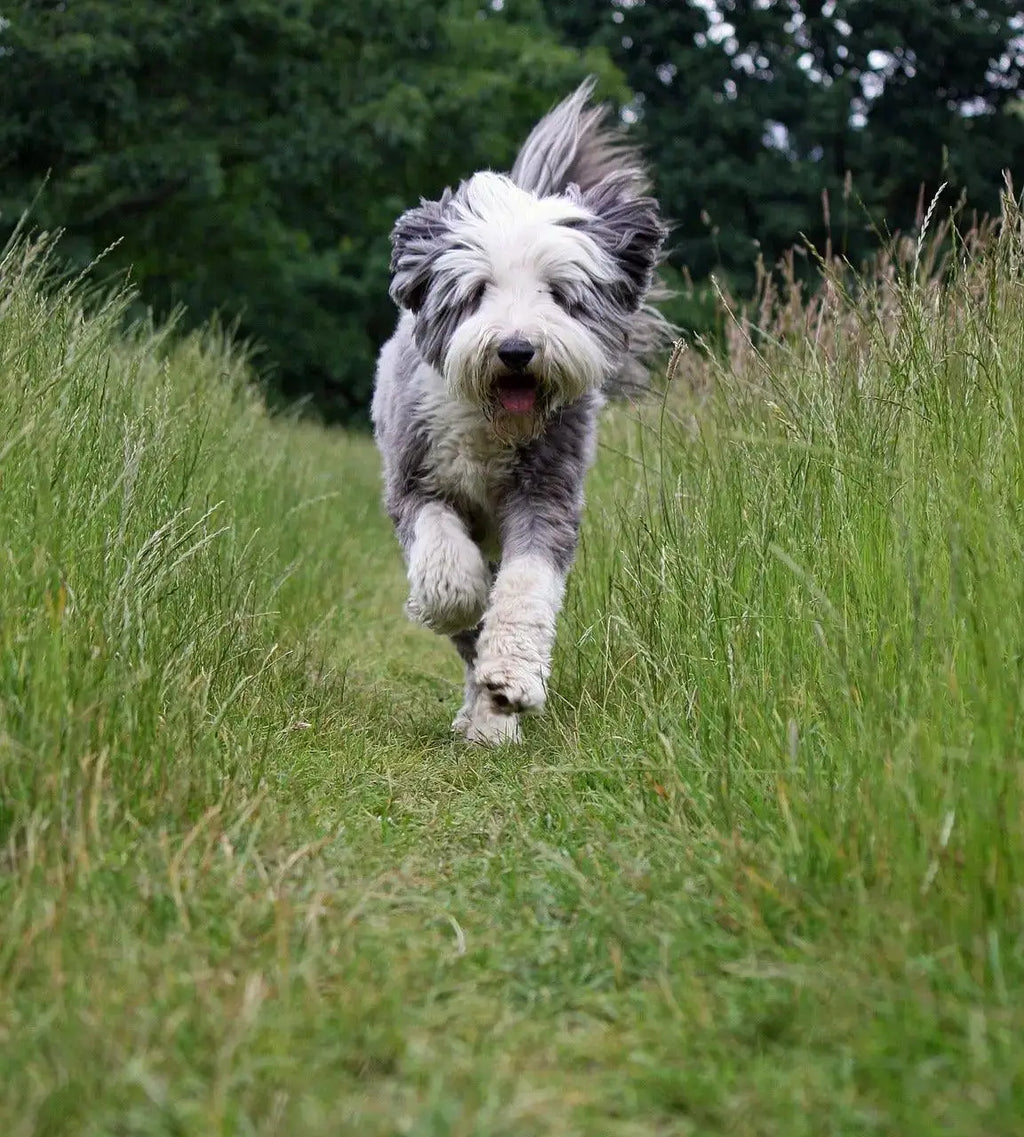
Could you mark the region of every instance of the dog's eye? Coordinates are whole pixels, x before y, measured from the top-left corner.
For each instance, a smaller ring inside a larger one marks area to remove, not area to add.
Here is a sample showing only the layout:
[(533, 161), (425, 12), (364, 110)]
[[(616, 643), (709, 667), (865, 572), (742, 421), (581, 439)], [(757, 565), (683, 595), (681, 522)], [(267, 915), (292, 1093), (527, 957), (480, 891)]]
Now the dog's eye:
[(564, 310), (568, 311), (571, 307), (572, 303), (571, 299), (565, 290), (558, 285), (554, 284), (549, 284), (548, 289), (550, 294), (555, 303)]
[(479, 307), (485, 294), (487, 287), (487, 281), (481, 281), (475, 285), (470, 291), (467, 297), (464, 307), (467, 314), (473, 314)]
[(574, 318), (578, 318), (582, 310), (582, 304), (567, 290), (558, 284), (550, 284), (547, 289), (553, 300), (561, 309)]

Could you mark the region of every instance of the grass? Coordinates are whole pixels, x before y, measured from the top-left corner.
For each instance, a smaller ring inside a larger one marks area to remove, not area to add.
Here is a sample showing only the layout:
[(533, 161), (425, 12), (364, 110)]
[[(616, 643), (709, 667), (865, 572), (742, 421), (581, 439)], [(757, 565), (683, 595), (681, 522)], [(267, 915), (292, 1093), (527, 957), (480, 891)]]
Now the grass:
[(820, 298), (766, 288), (758, 331), (737, 318), (726, 361), (691, 348), (663, 407), (609, 420), (561, 632), (550, 711), (518, 750), (467, 749), (447, 737), (461, 687), (456, 657), (443, 643), (403, 622), (401, 562), (379, 506), (377, 462), (369, 440), (268, 417), (246, 389), (246, 363), (221, 336), (120, 329), (121, 301), (43, 285), (46, 249), (9, 249), (0, 276), (0, 1131), (7, 1135), (324, 1134), (506, 1135), (1019, 1133), (1024, 1112), (1024, 703), (1024, 232), (1012, 201), (1002, 228), (956, 245), (947, 265), (921, 265), (916, 248), (859, 283), (827, 264)]

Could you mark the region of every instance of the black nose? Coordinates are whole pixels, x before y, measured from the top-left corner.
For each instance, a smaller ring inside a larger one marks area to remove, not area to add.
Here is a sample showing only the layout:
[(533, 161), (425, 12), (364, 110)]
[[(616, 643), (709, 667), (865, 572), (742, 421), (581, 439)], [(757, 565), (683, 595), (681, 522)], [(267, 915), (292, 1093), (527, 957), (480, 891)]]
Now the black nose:
[(500, 343), (497, 349), (498, 357), (506, 366), (515, 371), (521, 371), (529, 364), (535, 354), (535, 348), (527, 341), (520, 338), (510, 338)]

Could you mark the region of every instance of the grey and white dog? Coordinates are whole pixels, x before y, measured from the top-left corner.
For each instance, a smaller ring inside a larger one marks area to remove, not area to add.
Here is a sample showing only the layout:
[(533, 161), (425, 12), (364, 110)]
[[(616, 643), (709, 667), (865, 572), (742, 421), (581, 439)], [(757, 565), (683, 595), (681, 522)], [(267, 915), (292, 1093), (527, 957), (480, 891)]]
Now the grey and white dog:
[(386, 505), (405, 556), (410, 592), (406, 610), (411, 618), (451, 638), (466, 665), (465, 699), (452, 727), (469, 741), (487, 743), (519, 741), (519, 713), (540, 711), (545, 701), (556, 623), (578, 538), (585, 474), (594, 454), (598, 413), (606, 396), (644, 386), (648, 364), (671, 339), (671, 328), (649, 304), (666, 231), (639, 155), (607, 121), (606, 108), (589, 104), (594, 80), (588, 80), (536, 125), (508, 175), (485, 171), (402, 215), (394, 227), (391, 294), (402, 310), (396, 331), (380, 352), (371, 414), (383, 461)]

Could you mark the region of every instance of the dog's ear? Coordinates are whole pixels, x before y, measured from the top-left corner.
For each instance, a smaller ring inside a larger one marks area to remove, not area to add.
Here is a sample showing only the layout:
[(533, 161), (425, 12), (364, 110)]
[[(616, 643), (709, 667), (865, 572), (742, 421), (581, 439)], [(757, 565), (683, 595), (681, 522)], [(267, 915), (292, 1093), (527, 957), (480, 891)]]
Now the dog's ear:
[(622, 275), (619, 299), (627, 309), (635, 310), (640, 307), (653, 284), (654, 273), (668, 231), (661, 219), (657, 202), (651, 197), (636, 196), (623, 181), (610, 176), (583, 193), (581, 203), (596, 216), (596, 222), (585, 227), (587, 231), (614, 260)]
[(390, 294), (397, 304), (416, 313), (422, 307), (430, 282), (433, 262), (441, 249), (449, 229), (445, 216), (451, 193), (446, 189), (439, 201), (422, 200), (419, 206), (409, 210), (400, 216), (391, 233), (392, 251), (390, 267), (392, 275)]

